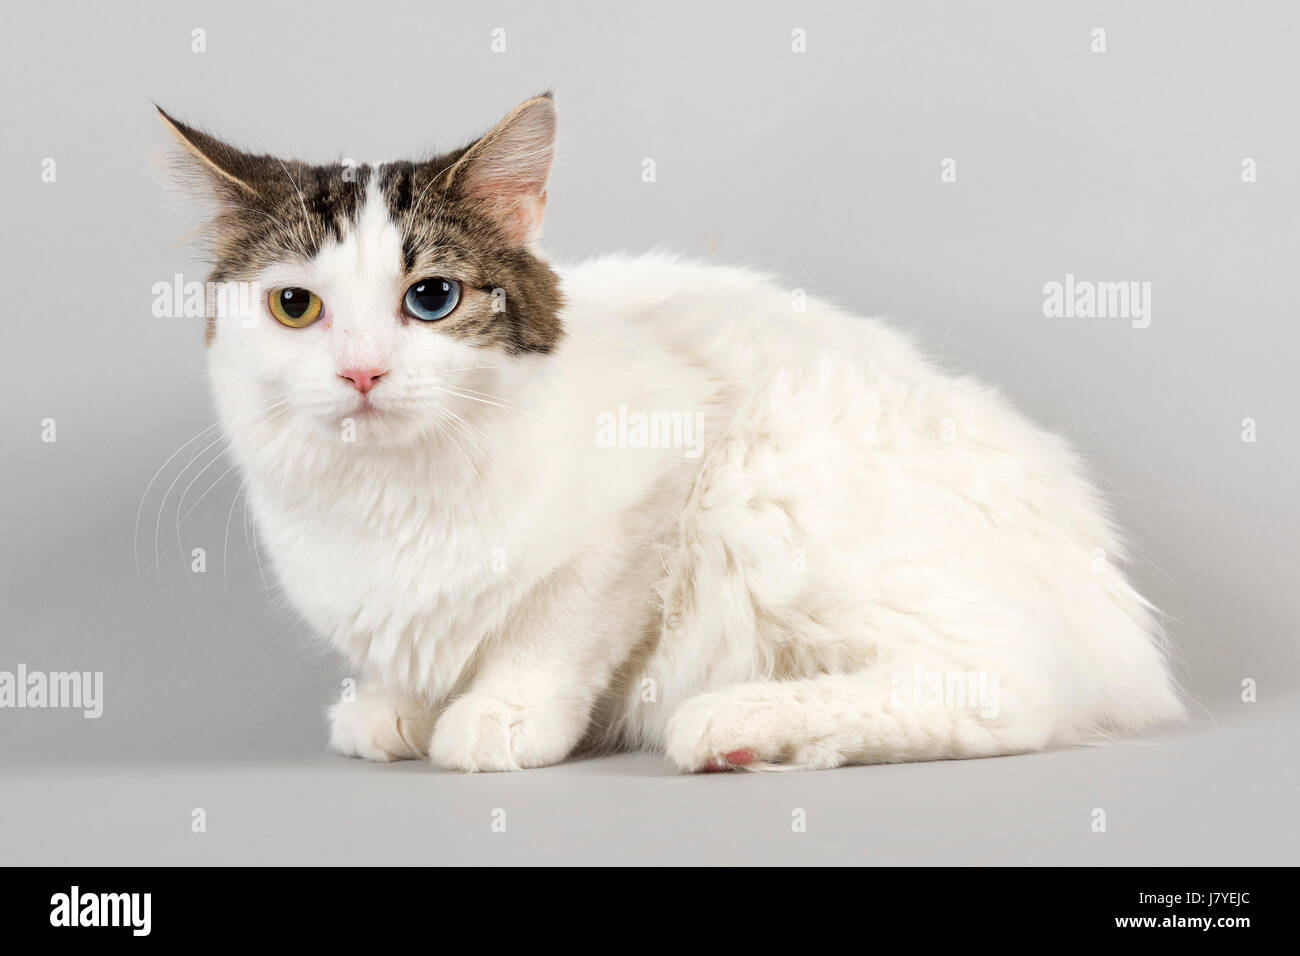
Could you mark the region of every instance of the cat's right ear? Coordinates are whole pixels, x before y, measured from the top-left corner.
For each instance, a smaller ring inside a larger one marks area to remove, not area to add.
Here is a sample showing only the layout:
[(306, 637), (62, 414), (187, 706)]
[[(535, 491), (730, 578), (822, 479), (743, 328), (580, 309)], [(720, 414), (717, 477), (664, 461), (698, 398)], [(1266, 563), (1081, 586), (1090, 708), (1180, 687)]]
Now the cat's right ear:
[(265, 197), (277, 162), (273, 157), (248, 154), (178, 120), (155, 104), (160, 116), (181, 149), (178, 166), (185, 172), (196, 173), (202, 184), (208, 187), (217, 198), (235, 203), (243, 203)]

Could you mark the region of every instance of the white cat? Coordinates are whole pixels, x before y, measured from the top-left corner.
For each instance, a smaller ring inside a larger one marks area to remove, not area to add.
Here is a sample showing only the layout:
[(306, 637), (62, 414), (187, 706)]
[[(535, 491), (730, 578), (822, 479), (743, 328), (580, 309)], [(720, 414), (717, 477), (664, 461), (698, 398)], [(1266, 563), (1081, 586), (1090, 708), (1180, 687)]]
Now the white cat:
[(1133, 732), (1184, 715), (1150, 606), (1124, 581), (1123, 548), (1080, 464), (1062, 441), (1035, 428), (990, 387), (937, 370), (898, 333), (742, 271), (654, 257), (613, 257), (553, 270), (536, 250), (555, 140), (555, 106), (545, 95), (524, 103), (474, 145), (424, 162), (347, 168), (248, 155), (164, 115), (217, 212), (211, 232), (214, 283), (261, 283), (255, 315), (216, 314), (209, 327), (212, 390), (281, 585), (300, 614), (365, 676), (355, 700), (333, 706), (331, 744), (338, 752), (378, 760), (428, 756), (437, 766), (472, 772), (537, 767), (562, 761), (578, 747), (658, 749), (684, 770), (827, 768), (843, 764), (1002, 755)]

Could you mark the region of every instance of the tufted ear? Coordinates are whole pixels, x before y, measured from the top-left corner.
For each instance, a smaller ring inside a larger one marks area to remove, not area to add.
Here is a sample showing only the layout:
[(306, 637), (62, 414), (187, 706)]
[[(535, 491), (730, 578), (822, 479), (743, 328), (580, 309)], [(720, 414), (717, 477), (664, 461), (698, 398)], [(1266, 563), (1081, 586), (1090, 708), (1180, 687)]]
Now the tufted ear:
[(202, 185), (211, 190), (217, 198), (239, 203), (268, 195), (277, 175), (283, 175), (279, 160), (270, 156), (248, 154), (174, 118), (155, 104), (162, 119), (182, 150), (179, 162), (182, 171), (197, 173)]
[(554, 158), (557, 118), (552, 96), (547, 93), (522, 103), (484, 136), (471, 146), (457, 162), (443, 174), (439, 186), (477, 207), (499, 226), (511, 244), (522, 245), (540, 237), (546, 202), (546, 189)]

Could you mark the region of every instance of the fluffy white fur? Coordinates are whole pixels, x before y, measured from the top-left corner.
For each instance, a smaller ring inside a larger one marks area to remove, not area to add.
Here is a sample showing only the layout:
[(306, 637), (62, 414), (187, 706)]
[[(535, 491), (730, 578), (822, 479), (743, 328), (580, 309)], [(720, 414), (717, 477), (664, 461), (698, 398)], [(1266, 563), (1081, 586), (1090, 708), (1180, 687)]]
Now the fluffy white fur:
[[(247, 482), (261, 536), (291, 604), (364, 675), (358, 700), (333, 707), (331, 742), (336, 751), (377, 760), (429, 756), (437, 766), (472, 772), (536, 767), (561, 761), (581, 744), (658, 749), (682, 769), (771, 769), (1006, 754), (1136, 731), (1184, 712), (1164, 662), (1151, 609), (1121, 575), (1122, 545), (1067, 445), (1026, 421), (992, 388), (939, 371), (895, 331), (813, 299), (796, 312), (790, 291), (748, 272), (655, 257), (605, 258), (562, 270), (567, 336), (553, 354), (515, 356), (474, 348), (421, 324), (393, 320), (403, 289), (399, 234), (373, 191), (354, 230), (306, 265), (286, 263), (261, 278), (264, 287), (306, 286), (328, 303), (330, 321), (291, 331), (263, 314), (252, 324), (222, 320), (210, 352), (215, 401)], [(600, 447), (597, 420), (620, 409), (704, 415), (703, 455), (679, 448)], [(916, 679), (993, 678), (996, 708), (905, 693)], [(389, 368), (364, 415), (339, 368)]]
[[(270, 320), (220, 327), (210, 354), (214, 395), (249, 485), (261, 534), (290, 601), (367, 676), (357, 702), (334, 707), (332, 741), (338, 751), (378, 760), (429, 754), (440, 767), (497, 771), (556, 763), (583, 741), (661, 749), (684, 770), (729, 764), (727, 755), (752, 754), (751, 769), (1002, 754), (1139, 729), (1181, 715), (1149, 609), (1116, 568), (1123, 549), (1066, 445), (1029, 424), (989, 387), (939, 372), (894, 331), (812, 300), (798, 313), (788, 291), (748, 273), (657, 258), (606, 258), (563, 271), (568, 336), (554, 355), (513, 358), (464, 346), (425, 327), (399, 327), (388, 305), (400, 296), (396, 233), (373, 196), (357, 231), (310, 266), (263, 279), (316, 289), (337, 316), (329, 329), (286, 330)], [(691, 459), (683, 449), (598, 448), (596, 421), (616, 408), (706, 414), (704, 455)], [(918, 666), (928, 675), (997, 674), (998, 714), (899, 697)], [(334, 369), (373, 360), (392, 368), (352, 443), (341, 440), (341, 423), (356, 398)]]

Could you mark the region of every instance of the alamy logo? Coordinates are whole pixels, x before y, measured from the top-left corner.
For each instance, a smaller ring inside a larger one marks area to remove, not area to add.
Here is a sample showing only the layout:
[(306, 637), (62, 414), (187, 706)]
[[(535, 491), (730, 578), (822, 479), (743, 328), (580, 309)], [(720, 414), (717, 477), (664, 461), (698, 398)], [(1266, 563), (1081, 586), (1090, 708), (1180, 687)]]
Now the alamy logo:
[(236, 318), (246, 328), (255, 325), (262, 296), (260, 283), (239, 281), (211, 282), (185, 281), (182, 274), (176, 273), (171, 282), (161, 281), (154, 284), (151, 291), (153, 295), (152, 314), (159, 318)]
[(53, 708), (82, 709), (84, 718), (99, 718), (103, 711), (103, 672), (28, 672), (26, 665), (20, 663), (16, 672), (0, 671), (0, 708)]
[(916, 710), (941, 709), (976, 710), (981, 718), (996, 718), (1000, 712), (999, 693), (999, 673), (993, 672), (928, 671), (917, 665), (910, 671), (897, 671), (892, 676), (892, 705), (901, 709)]
[(1132, 328), (1146, 328), (1152, 323), (1152, 282), (1122, 281), (1095, 282), (1087, 280), (1077, 280), (1073, 273), (1067, 273), (1064, 282), (1050, 281), (1043, 286), (1043, 315), (1049, 318), (1121, 318), (1131, 320)]
[(702, 454), (703, 413), (698, 412), (640, 411), (630, 410), (626, 404), (619, 404), (617, 412), (603, 411), (596, 416), (596, 445), (600, 448), (685, 448), (685, 458), (694, 459)]
[(73, 885), (69, 893), (56, 893), (51, 898), (50, 925), (56, 927), (131, 927), (134, 936), (148, 936), (151, 930), (151, 893), (82, 893), (77, 885)]

